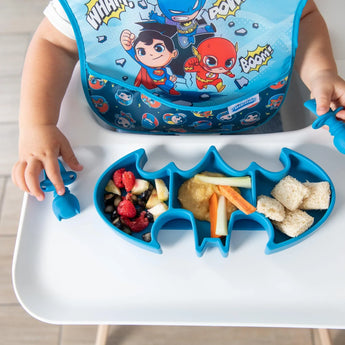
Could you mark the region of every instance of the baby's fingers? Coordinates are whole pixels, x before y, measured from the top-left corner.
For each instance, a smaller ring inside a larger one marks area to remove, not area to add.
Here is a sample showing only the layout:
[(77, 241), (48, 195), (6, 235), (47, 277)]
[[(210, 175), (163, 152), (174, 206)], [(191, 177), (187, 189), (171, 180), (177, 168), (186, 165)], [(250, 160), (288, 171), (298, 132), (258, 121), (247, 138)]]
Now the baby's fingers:
[(53, 158), (48, 160), (44, 162), (44, 168), (47, 176), (51, 182), (54, 186), (57, 193), (57, 194), (62, 195), (65, 193), (65, 187), (61, 176), (60, 169), (57, 157), (53, 157)]
[(84, 168), (83, 167), (79, 162), (72, 149), (69, 143), (67, 141), (61, 148), (61, 155), (66, 164), (73, 170), (80, 171)]
[(28, 193), (30, 192), (25, 181), (25, 171), (27, 164), (26, 162), (19, 161), (13, 166), (12, 173), (12, 179), (13, 183), (17, 186), (22, 190)]
[(27, 163), (26, 168), (24, 174), (25, 181), (30, 194), (34, 196), (41, 202), (44, 198), (44, 194), (41, 189), (40, 187), (39, 178), (40, 173), (42, 170), (42, 163), (38, 160), (34, 159), (36, 160), (32, 160)]
[(345, 121), (345, 109), (341, 110), (336, 114), (336, 117), (340, 120)]
[(314, 85), (312, 90), (312, 94), (313, 96), (316, 100), (317, 109), (316, 110), (318, 115), (320, 116), (328, 112), (330, 108), (333, 89), (331, 85), (324, 83), (319, 83), (315, 85)]

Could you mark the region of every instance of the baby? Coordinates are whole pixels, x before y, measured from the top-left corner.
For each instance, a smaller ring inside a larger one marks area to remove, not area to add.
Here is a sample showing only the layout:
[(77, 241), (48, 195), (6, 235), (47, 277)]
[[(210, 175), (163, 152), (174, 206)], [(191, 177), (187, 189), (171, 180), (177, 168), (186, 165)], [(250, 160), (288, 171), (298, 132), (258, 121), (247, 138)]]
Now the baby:
[[(39, 185), (39, 174), (44, 169), (59, 195), (64, 194), (65, 188), (59, 172), (58, 157), (62, 157), (72, 170), (79, 171), (83, 168), (78, 161), (66, 137), (56, 126), (58, 120), (60, 107), (63, 98), (74, 68), (78, 60), (78, 49), (70, 24), (62, 20), (58, 23), (54, 23), (49, 13), (53, 7), (61, 8), (55, 0), (46, 11), (47, 17), (43, 20), (36, 31), (28, 49), (23, 70), (19, 122), (19, 158), (12, 171), (12, 179), (18, 187), (34, 196), (39, 200), (44, 200), (44, 194)], [(337, 68), (332, 52), (330, 41), (326, 24), (313, 0), (308, 0), (301, 16), (299, 34), (299, 44), (296, 55), (295, 66), (301, 78), (317, 102), (317, 113), (322, 116), (330, 107), (335, 108), (345, 105), (345, 81), (338, 76)], [(175, 76), (168, 75), (166, 83), (162, 86), (167, 87), (168, 93), (177, 93), (170, 82)], [(131, 47), (123, 36), (123, 47), (130, 52)], [(337, 113), (339, 120), (345, 120), (345, 111), (343, 110)], [(169, 59), (175, 58), (173, 50)]]

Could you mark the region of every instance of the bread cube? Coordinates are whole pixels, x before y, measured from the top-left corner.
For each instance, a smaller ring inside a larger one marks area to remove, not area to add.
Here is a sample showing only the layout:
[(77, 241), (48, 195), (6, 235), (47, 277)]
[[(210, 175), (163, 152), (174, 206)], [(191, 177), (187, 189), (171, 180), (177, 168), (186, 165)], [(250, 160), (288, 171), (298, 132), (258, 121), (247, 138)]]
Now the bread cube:
[(318, 182), (314, 183), (308, 182), (302, 184), (307, 187), (310, 191), (309, 195), (305, 198), (300, 206), (300, 209), (307, 210), (325, 210), (329, 208), (331, 192), (330, 189), (330, 184), (326, 181)]
[(272, 220), (278, 221), (281, 222), (285, 217), (285, 210), (283, 205), (278, 201), (277, 200), (265, 195), (260, 195), (257, 200), (257, 212), (264, 214), (267, 217)]
[(284, 220), (281, 222), (272, 221), (276, 228), (290, 237), (296, 237), (298, 236), (307, 230), (312, 226), (314, 222), (314, 218), (304, 211), (297, 209), (299, 210), (291, 211), (287, 210)]
[(299, 208), (302, 203), (303, 199), (307, 197), (310, 193), (309, 189), (300, 182), (295, 178), (289, 175), (279, 181), (279, 183), (272, 189), (271, 195), (287, 208), (288, 210), (293, 211)]

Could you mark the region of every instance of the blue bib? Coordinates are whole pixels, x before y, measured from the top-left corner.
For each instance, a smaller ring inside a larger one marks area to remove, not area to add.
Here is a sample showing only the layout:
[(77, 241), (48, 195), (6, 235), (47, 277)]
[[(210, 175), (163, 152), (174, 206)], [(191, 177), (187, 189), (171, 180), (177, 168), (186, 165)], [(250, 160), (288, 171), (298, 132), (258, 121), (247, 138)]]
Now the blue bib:
[(274, 116), (284, 100), (292, 70), (297, 43), (299, 21), (307, 0), (151, 0), (89, 0), (60, 0), (74, 28), (79, 51), (84, 92), (92, 108), (99, 118), (112, 127), (133, 132), (178, 133), (206, 132), (232, 133), (254, 128), (264, 123)]

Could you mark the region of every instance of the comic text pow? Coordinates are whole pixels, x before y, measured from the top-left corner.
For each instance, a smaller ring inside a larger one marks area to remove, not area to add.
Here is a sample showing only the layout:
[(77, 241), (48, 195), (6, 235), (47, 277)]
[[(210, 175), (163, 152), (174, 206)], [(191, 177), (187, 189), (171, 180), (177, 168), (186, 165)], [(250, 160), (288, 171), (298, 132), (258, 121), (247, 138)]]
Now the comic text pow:
[(264, 66), (262, 65), (267, 65), (268, 61), (272, 58), (273, 50), (270, 45), (267, 45), (262, 47), (258, 45), (256, 49), (253, 51), (248, 52), (247, 56), (246, 57), (242, 57), (238, 60), (244, 73), (248, 73), (252, 71), (259, 71), (260, 67)]
[(234, 16), (238, 9), (239, 11), (241, 4), (246, 1), (244, 0), (217, 0), (213, 5), (208, 11), (209, 17), (211, 20), (214, 19), (223, 18), (224, 20), (229, 16)]
[(120, 14), (125, 11), (125, 7), (134, 8), (135, 4), (131, 1), (123, 0), (91, 0), (86, 4), (88, 11), (86, 17), (87, 22), (97, 31), (102, 24), (103, 23), (107, 24), (111, 18), (116, 18), (120, 19)]

